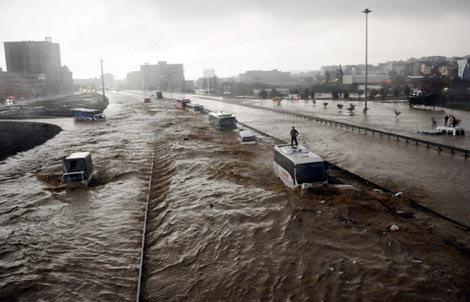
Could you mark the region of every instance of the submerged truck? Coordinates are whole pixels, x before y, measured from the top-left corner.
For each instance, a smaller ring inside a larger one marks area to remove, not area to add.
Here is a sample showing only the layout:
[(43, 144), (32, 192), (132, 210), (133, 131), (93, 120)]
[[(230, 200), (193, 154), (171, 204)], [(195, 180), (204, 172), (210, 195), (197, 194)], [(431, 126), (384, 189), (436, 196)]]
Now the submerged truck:
[(77, 152), (70, 155), (63, 160), (63, 174), (61, 182), (63, 184), (80, 184), (86, 186), (88, 186), (94, 175), (91, 153), (89, 152)]

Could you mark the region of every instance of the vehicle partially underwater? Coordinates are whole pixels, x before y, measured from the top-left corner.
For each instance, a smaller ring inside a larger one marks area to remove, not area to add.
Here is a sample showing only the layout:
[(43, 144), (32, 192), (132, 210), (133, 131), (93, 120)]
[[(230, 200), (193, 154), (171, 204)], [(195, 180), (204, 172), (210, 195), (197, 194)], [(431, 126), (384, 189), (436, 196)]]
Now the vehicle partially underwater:
[(190, 102), (191, 102), (190, 99), (186, 99), (180, 98), (182, 99), (178, 99), (176, 103), (176, 108), (181, 109), (185, 109)]
[(91, 154), (90, 152), (77, 152), (70, 155), (63, 160), (63, 175), (61, 180), (61, 184), (74, 185), (79, 185), (88, 186), (92, 179), (93, 179), (94, 173)]
[(244, 130), (239, 132), (239, 140), (241, 144), (256, 144), (257, 142), (256, 136), (250, 131), (248, 130)]
[(237, 128), (237, 122), (235, 116), (230, 113), (219, 111), (221, 112), (210, 112), (209, 115), (209, 124), (215, 128), (215, 129), (222, 130), (232, 130)]
[(273, 165), (275, 174), (279, 177), (284, 184), (289, 187), (294, 189), (300, 186), (311, 186), (319, 184), (323, 184), (328, 181), (327, 166), (327, 162), (317, 155), (307, 150), (302, 146), (293, 146), (286, 144), (274, 146), (274, 161)]
[(106, 117), (105, 114), (103, 114), (101, 110), (84, 108), (73, 108), (71, 110), (75, 121), (104, 121)]

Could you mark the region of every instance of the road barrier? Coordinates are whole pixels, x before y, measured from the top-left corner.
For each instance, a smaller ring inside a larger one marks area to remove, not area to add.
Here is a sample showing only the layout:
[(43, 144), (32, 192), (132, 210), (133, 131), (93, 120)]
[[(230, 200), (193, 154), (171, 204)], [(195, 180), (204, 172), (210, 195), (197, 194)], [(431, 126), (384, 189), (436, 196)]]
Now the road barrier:
[(394, 138), (398, 141), (403, 141), (407, 144), (411, 142), (417, 146), (422, 145), (429, 149), (433, 147), (440, 152), (444, 150), (448, 151), (452, 154), (458, 153), (462, 154), (466, 160), (470, 155), (470, 150), (466, 149), (443, 144), (399, 134), (351, 124), (304, 114), (281, 109), (274, 109), (250, 104), (233, 102), (225, 100), (222, 102), (253, 108), (287, 115), (305, 119), (330, 126), (338, 127), (353, 131), (357, 130), (359, 133), (363, 132), (366, 134), (378, 135), (382, 137)]

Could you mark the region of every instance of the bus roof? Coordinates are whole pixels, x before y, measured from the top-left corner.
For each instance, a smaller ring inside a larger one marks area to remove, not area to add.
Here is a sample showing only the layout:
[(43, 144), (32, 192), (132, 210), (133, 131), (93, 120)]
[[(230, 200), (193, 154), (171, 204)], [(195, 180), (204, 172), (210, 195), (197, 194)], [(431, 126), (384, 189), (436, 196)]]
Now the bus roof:
[(91, 153), (89, 152), (75, 152), (77, 153), (72, 153), (71, 155), (66, 158), (67, 159), (74, 159), (85, 158), (91, 155)]
[(216, 117), (216, 118), (220, 118), (235, 117), (230, 113), (229, 113), (220, 111), (218, 112), (213, 112), (209, 113), (210, 115)]
[(254, 137), (254, 135), (251, 131), (247, 130), (242, 130), (244, 131), (240, 131), (239, 135), (241, 136), (239, 137)]
[(321, 162), (325, 161), (319, 156), (307, 150), (302, 146), (300, 145), (295, 148), (288, 144), (281, 145), (276, 145), (275, 150), (283, 155), (289, 159), (296, 164), (314, 163)]
[(74, 108), (70, 109), (71, 111), (78, 112), (82, 112), (97, 113), (101, 113), (101, 110), (96, 109), (82, 108)]

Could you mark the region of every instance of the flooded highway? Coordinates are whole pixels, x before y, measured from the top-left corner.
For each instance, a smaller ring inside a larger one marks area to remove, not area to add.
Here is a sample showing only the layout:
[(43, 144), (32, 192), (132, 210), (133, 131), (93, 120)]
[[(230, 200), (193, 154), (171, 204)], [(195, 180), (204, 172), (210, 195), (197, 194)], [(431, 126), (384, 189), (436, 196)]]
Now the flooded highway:
[[(436, 211), (452, 218), (466, 225), (470, 225), (470, 188), (469, 184), (470, 176), (470, 162), (461, 156), (444, 153), (439, 153), (434, 150), (385, 138), (381, 138), (324, 125), (301, 119), (232, 104), (224, 103), (194, 96), (190, 96), (195, 103), (199, 103), (214, 111), (223, 110), (235, 114), (238, 120), (278, 138), (289, 140), (289, 130), (294, 124), (300, 133), (300, 143), (306, 145), (321, 156), (342, 167), (365, 178), (397, 192), (401, 192), (420, 201), (424, 205)], [(380, 110), (372, 105), (368, 117), (363, 117), (362, 113), (358, 113), (352, 120), (358, 124), (370, 126), (379, 125), (381, 130), (386, 122), (381, 122), (381, 117), (386, 113), (390, 114), (386, 109)], [(449, 143), (456, 143), (460, 147), (466, 147), (470, 139), (468, 135), (463, 137), (439, 136), (434, 138)], [(430, 124), (426, 117), (430, 113), (420, 110), (414, 112), (412, 121), (425, 121)], [(399, 132), (412, 134), (412, 126), (407, 125), (400, 128)], [(265, 106), (275, 106), (271, 100), (262, 101)], [(459, 112), (457, 116), (466, 117), (470, 114)], [(375, 121), (370, 124), (366, 122), (357, 122), (364, 119)], [(407, 104), (400, 104), (402, 110), (406, 110)], [(291, 104), (286, 106), (292, 108), (298, 105)], [(300, 105), (301, 109), (312, 105)], [(469, 123), (470, 116), (463, 124)], [(382, 107), (394, 105), (382, 104)], [(243, 100), (250, 103), (258, 101), (252, 101)], [(433, 138), (426, 135), (425, 139)], [(374, 117), (376, 111), (379, 117)], [(297, 112), (304, 112), (298, 108)]]
[[(148, 195), (148, 218), (141, 301), (398, 301), (417, 301), (425, 297), (433, 301), (466, 301), (470, 296), (466, 283), (470, 275), (468, 256), (456, 244), (465, 242), (465, 232), (407, 208), (403, 201), (380, 192), (326, 190), (313, 195), (286, 189), (272, 173), (272, 150), (268, 144), (239, 145), (236, 132), (220, 132), (209, 127), (205, 116), (175, 109), (172, 102), (143, 103), (143, 92), (110, 93), (105, 123), (75, 123), (69, 119), (52, 119), (65, 130), (42, 145), (11, 157), (0, 163), (0, 301), (135, 301), (136, 296), (145, 203)], [(277, 136), (294, 122), (302, 133), (301, 142), (314, 149), (335, 134), (320, 151), (344, 164), (365, 168), (347, 151), (338, 154), (338, 148), (350, 133), (342, 134), (331, 128), (247, 108), (198, 99), (214, 110), (222, 109), (234, 112), (239, 120)], [(91, 151), (98, 175), (89, 188), (66, 189), (56, 188), (61, 174), (61, 159), (75, 151)], [(382, 203), (408, 212), (405, 218), (384, 207)], [(358, 136), (374, 148), (381, 150), (372, 137)], [(400, 225), (400, 232), (388, 231), (393, 224)], [(384, 182), (394, 179), (383, 171)], [(148, 193), (148, 182), (151, 174), (153, 179)], [(371, 162), (369, 168), (374, 169), (379, 163)], [(435, 157), (437, 153), (430, 151), (427, 155)], [(396, 150), (405, 148), (397, 143)]]
[[(144, 205), (153, 146), (153, 132), (141, 130), (151, 128), (153, 123), (147, 108), (132, 98), (115, 95), (106, 111), (108, 118), (105, 123), (74, 123), (72, 119), (53, 119), (48, 121), (59, 125), (65, 130), (42, 145), (11, 157), (0, 164), (0, 242), (0, 290), (2, 301), (131, 301), (135, 296)], [(98, 178), (90, 188), (71, 190), (56, 189), (62, 173), (61, 161), (63, 157), (78, 151), (91, 151)]]

